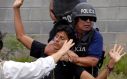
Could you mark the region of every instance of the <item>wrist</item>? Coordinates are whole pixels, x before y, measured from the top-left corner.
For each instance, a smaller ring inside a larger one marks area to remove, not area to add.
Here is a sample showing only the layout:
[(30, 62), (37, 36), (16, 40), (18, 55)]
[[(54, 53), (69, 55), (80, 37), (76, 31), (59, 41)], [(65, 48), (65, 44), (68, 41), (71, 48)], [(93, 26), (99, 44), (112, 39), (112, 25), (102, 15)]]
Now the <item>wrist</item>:
[(75, 57), (75, 61), (73, 62), (78, 63), (79, 63), (79, 57)]
[(13, 7), (14, 12), (15, 11), (19, 11), (20, 9), (21, 8)]
[(113, 68), (115, 64), (114, 60), (111, 59), (108, 64), (109, 67), (112, 68)]
[(106, 67), (108, 70), (110, 74), (113, 70), (114, 68), (114, 66), (110, 66), (109, 63)]
[(58, 53), (62, 55), (60, 56), (64, 56), (64, 55), (66, 52), (60, 49), (58, 52), (60, 52)]

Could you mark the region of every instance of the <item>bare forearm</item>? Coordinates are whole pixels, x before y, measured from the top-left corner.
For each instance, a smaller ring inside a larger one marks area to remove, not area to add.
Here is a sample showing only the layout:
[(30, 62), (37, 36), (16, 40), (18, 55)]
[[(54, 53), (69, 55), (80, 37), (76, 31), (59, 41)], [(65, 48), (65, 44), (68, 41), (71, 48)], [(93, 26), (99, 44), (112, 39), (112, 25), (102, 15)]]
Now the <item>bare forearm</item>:
[(108, 69), (107, 68), (105, 69), (98, 75), (96, 79), (107, 79), (107, 77), (109, 73)]
[(14, 12), (14, 19), (15, 29), (17, 37), (18, 38), (19, 38), (23, 35), (25, 34), (24, 29), (22, 26), (23, 26), (20, 14), (20, 9), (18, 8), (13, 8)]
[(64, 51), (59, 50), (59, 51), (51, 55), (54, 59), (55, 63), (56, 61), (57, 63), (64, 54)]
[[(110, 73), (114, 67), (115, 63), (112, 59), (111, 59), (108, 64), (106, 68), (100, 73), (96, 79), (107, 79), (107, 77)], [(109, 70), (109, 68), (110, 68), (110, 69)]]
[(55, 16), (53, 11), (54, 7), (53, 8), (54, 0), (50, 0), (50, 4), (49, 9), (51, 19), (55, 22), (57, 20)]
[(16, 34), (17, 39), (23, 44), (25, 45), (23, 46), (25, 46), (29, 49), (30, 49), (33, 41), (33, 39), (26, 35), (24, 31), (24, 27), (22, 21), (20, 13), (20, 8), (14, 8), (16, 7), (13, 8), (14, 12), (14, 21)]
[(77, 64), (79, 64), (85, 67), (93, 66), (97, 66), (96, 65), (98, 62), (98, 58), (92, 57), (78, 57), (77, 60)]

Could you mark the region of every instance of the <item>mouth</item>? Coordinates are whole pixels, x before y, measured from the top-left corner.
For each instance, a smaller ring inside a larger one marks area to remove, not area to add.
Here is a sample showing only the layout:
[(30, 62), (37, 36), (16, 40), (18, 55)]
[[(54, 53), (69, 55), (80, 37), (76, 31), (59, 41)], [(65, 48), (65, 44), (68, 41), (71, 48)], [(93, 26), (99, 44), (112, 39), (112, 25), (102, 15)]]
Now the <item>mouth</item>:
[(89, 28), (91, 26), (89, 25), (84, 25), (85, 28)]
[(55, 43), (52, 45), (57, 49), (59, 49), (59, 44)]
[(54, 46), (58, 46), (58, 44), (56, 43), (54, 43)]

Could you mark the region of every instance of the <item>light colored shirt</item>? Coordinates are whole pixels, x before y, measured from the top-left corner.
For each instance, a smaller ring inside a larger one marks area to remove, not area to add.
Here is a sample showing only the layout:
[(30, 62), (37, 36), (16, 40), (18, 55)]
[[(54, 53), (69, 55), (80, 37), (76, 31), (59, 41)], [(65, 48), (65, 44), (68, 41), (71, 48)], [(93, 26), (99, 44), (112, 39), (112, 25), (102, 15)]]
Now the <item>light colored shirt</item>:
[(5, 79), (3, 73), (3, 63), (4, 63), (0, 58), (0, 79)]
[(54, 61), (53, 57), (49, 56), (45, 58), (40, 58), (35, 61), (30, 63), (26, 62), (26, 63), (11, 61), (5, 61), (3, 65), (3, 72), (5, 79), (39, 79), (49, 74), (51, 70), (55, 68), (56, 65)]

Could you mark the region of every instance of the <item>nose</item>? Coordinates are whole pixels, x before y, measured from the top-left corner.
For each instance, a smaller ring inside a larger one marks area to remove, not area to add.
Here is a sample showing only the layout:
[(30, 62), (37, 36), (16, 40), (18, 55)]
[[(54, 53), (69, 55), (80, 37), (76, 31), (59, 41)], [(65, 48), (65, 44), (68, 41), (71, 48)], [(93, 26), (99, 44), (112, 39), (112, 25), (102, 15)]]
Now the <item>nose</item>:
[(89, 18), (85, 21), (87, 22), (91, 22), (91, 20)]
[(59, 37), (55, 38), (54, 39), (55, 42), (59, 42)]

